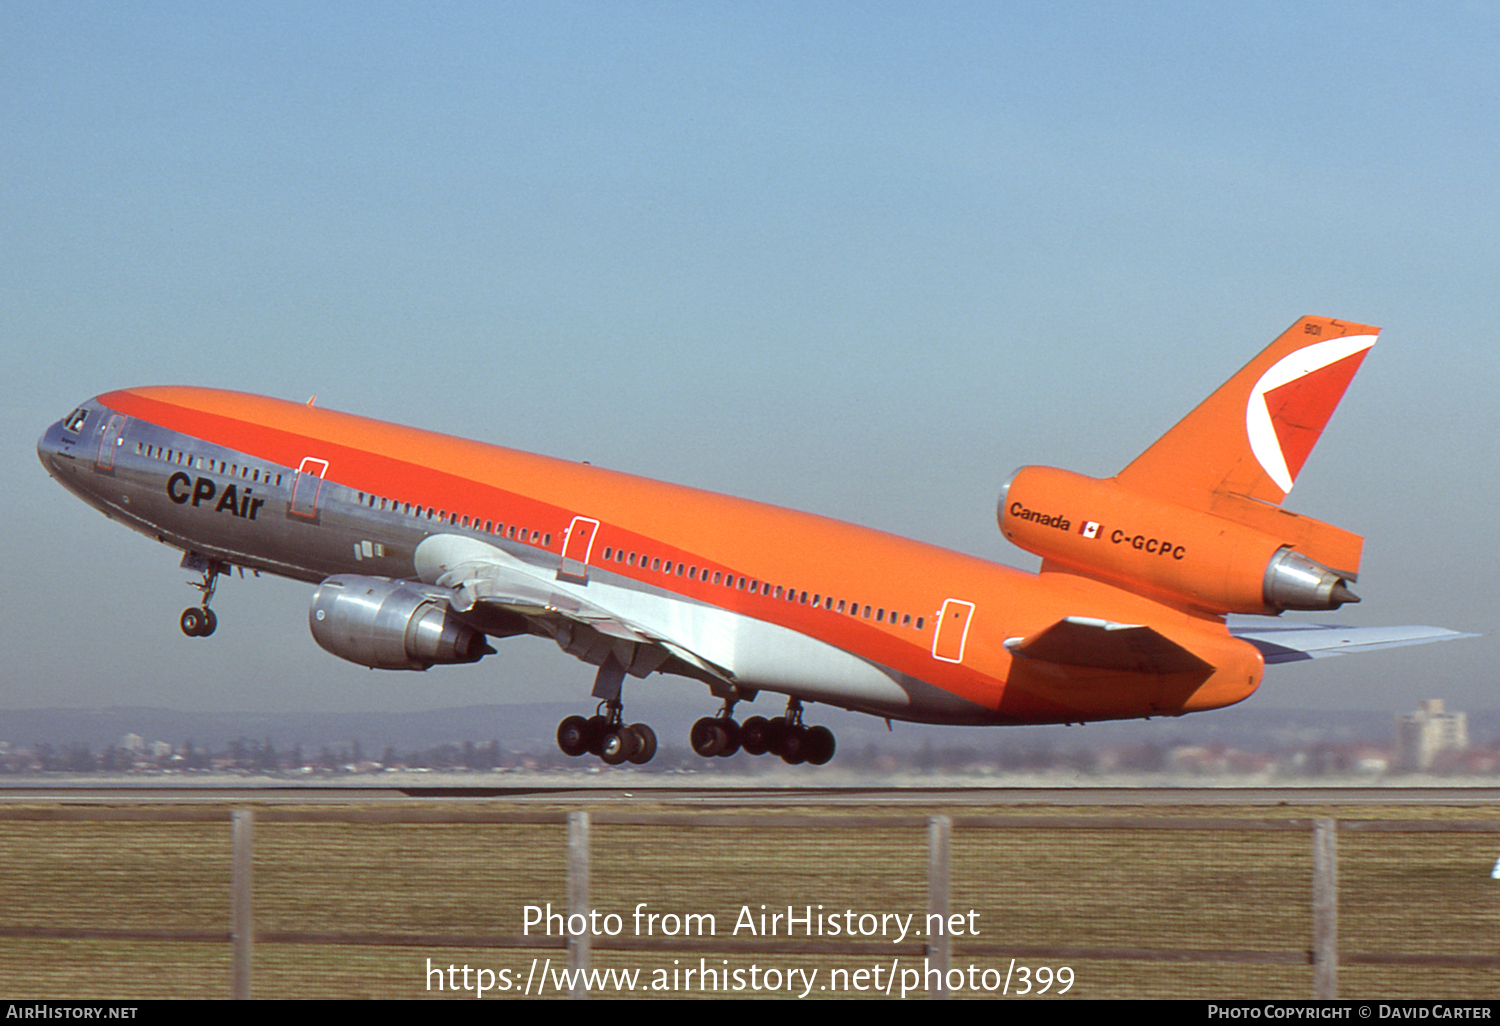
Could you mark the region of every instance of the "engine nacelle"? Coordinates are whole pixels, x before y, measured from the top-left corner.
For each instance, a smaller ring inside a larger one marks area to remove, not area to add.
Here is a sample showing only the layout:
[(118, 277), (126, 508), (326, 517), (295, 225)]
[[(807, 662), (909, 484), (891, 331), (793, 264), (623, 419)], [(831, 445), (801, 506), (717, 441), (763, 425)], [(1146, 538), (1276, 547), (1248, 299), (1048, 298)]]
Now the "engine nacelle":
[(371, 668), (424, 670), (435, 663), (472, 663), (494, 651), (485, 642), (485, 635), (459, 620), (440, 597), (431, 596), (415, 584), (382, 578), (338, 574), (323, 581), (313, 595), (309, 617), (311, 631), (319, 646), (336, 656)]
[[(1027, 466), (1016, 472), (1002, 490), (998, 511), (999, 527), (1008, 540), (1057, 567), (1216, 613), (1278, 613), (1286, 609), (1329, 610), (1359, 599), (1346, 587), (1358, 566), (1361, 538), (1336, 527), (1236, 496), (1216, 496), (1210, 513), (1128, 491), (1113, 480), (1099, 480), (1052, 468)], [(1350, 568), (1345, 571), (1332, 570), (1319, 557)]]

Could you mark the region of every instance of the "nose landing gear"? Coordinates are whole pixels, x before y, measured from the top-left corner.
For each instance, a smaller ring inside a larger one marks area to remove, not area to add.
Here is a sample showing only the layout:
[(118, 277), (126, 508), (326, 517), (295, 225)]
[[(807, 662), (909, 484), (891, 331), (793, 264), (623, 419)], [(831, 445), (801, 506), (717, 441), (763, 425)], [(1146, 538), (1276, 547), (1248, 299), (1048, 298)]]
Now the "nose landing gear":
[(202, 582), (187, 582), (203, 594), (202, 607), (189, 607), (181, 613), (180, 626), (184, 634), (190, 637), (206, 637), (214, 633), (217, 625), (217, 617), (209, 607), (216, 587), (217, 578), (225, 569), (225, 564), (216, 560), (206, 560), (191, 553), (184, 556), (183, 567), (202, 570)]

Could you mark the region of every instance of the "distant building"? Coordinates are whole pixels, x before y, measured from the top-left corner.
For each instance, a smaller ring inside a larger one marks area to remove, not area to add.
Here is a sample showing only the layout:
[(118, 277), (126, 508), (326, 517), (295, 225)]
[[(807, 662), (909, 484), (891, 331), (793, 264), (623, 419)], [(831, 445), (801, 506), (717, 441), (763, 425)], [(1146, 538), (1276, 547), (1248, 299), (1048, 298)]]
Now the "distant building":
[(1431, 767), (1436, 756), (1441, 752), (1466, 750), (1469, 746), (1466, 713), (1446, 713), (1442, 699), (1424, 700), (1419, 711), (1397, 715), (1397, 767), (1403, 770), (1425, 770)]

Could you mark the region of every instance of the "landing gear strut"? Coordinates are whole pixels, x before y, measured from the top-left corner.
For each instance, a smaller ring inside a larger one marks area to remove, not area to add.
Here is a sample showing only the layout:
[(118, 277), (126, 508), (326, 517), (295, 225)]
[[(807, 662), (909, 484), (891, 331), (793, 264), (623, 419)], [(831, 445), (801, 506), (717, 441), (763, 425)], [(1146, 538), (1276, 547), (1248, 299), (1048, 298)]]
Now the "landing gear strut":
[(194, 558), (191, 554), (184, 557), (184, 565), (202, 570), (202, 582), (187, 582), (203, 594), (202, 607), (189, 607), (181, 613), (180, 626), (184, 634), (190, 637), (206, 637), (214, 633), (217, 625), (217, 617), (209, 607), (216, 587), (217, 578), (224, 569), (224, 564), (216, 560), (210, 560), (200, 566), (193, 566), (194, 562), (201, 561), (201, 557)]
[(625, 725), (620, 694), (625, 668), (612, 657), (600, 666), (592, 694), (601, 700), (593, 717), (571, 716), (560, 722), (556, 740), (564, 754), (574, 757), (589, 753), (601, 758), (607, 765), (618, 765), (623, 763), (644, 764), (654, 757), (657, 749), (656, 735), (650, 726), (643, 723)]

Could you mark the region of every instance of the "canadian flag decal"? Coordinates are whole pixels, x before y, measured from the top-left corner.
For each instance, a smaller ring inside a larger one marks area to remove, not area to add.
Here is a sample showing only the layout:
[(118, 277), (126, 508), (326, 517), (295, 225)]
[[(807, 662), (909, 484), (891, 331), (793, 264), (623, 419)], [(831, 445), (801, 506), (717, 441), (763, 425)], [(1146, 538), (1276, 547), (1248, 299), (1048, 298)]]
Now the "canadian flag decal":
[(1087, 539), (1096, 539), (1100, 526), (1099, 522), (1089, 521), (1084, 521), (1080, 528), (1080, 534)]

